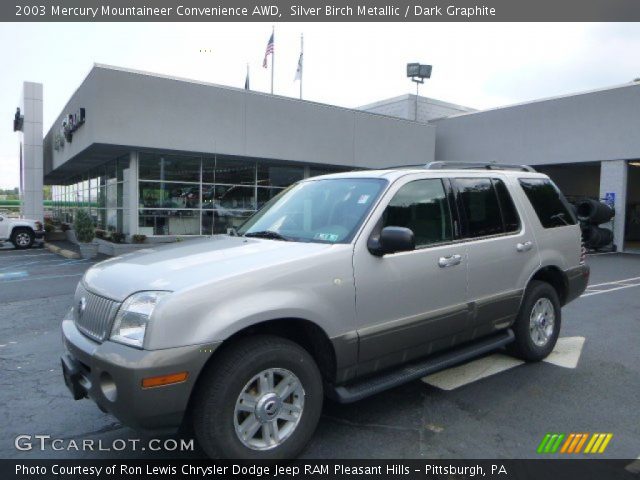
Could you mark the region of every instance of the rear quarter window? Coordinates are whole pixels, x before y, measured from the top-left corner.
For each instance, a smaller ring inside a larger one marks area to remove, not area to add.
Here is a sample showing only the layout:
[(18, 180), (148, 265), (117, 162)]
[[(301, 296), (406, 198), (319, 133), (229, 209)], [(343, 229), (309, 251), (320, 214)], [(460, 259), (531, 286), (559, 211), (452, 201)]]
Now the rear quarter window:
[(555, 184), (548, 179), (532, 179), (520, 178), (519, 182), (544, 228), (554, 228), (569, 225), (575, 225), (577, 221), (570, 205)]

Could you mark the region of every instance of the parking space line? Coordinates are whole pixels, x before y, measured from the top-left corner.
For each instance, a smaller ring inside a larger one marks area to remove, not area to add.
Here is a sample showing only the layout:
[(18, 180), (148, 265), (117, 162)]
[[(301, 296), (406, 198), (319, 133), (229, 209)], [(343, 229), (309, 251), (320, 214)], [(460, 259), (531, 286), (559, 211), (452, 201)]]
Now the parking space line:
[(640, 281), (640, 276), (636, 276), (638, 277), (634, 277), (623, 279), (610, 281), (597, 284), (589, 285), (586, 287), (589, 288), (603, 286), (620, 283), (625, 282)]
[(15, 271), (13, 272), (0, 272), (0, 281), (3, 282), (18, 278), (23, 278), (29, 276), (28, 272), (24, 271)]
[(633, 474), (640, 474), (640, 455), (637, 459), (626, 466), (625, 469)]
[(427, 376), (422, 379), (423, 382), (439, 388), (443, 390), (453, 390), (465, 385), (502, 372), (518, 366), (524, 363), (523, 361), (507, 355), (497, 353), (480, 359)]
[[(463, 386), (517, 367), (526, 362), (502, 353), (497, 353), (453, 367), (422, 378), (423, 382), (443, 390), (454, 390)], [(564, 368), (575, 369), (579, 362), (586, 337), (565, 337), (559, 338), (553, 351), (542, 361)]]
[(21, 279), (11, 280), (4, 281), (3, 283), (14, 283), (26, 281), (34, 282), (35, 281), (47, 280), (68, 277), (80, 276), (84, 275), (84, 272), (74, 274), (54, 275), (38, 277), (34, 277)]
[(64, 263), (69, 261), (68, 259), (60, 258), (54, 258), (56, 259), (46, 260), (37, 260), (32, 262), (12, 264), (5, 267), (0, 268), (0, 270), (4, 270), (12, 268), (25, 267), (31, 265), (37, 265), (54, 262), (59, 262)]
[(580, 298), (611, 292), (625, 289), (635, 287), (639, 287), (640, 283), (635, 284), (627, 285), (626, 285), (613, 288), (605, 290), (597, 290), (592, 292), (584, 293)]
[(577, 367), (585, 341), (585, 337), (577, 336), (575, 337), (563, 337), (558, 339), (553, 351), (542, 361), (566, 368), (573, 369)]

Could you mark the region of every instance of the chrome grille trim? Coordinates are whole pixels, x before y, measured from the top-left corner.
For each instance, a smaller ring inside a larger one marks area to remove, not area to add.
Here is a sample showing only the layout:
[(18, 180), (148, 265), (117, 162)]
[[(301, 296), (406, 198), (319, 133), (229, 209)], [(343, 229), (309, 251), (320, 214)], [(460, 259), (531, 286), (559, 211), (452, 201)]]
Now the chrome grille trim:
[[(91, 292), (82, 286), (79, 286), (76, 296), (75, 315), (74, 315), (76, 327), (84, 334), (95, 341), (102, 342), (109, 336), (112, 324), (120, 304), (121, 303), (98, 295)], [(81, 315), (79, 309), (80, 302), (83, 297), (86, 302), (84, 311)]]

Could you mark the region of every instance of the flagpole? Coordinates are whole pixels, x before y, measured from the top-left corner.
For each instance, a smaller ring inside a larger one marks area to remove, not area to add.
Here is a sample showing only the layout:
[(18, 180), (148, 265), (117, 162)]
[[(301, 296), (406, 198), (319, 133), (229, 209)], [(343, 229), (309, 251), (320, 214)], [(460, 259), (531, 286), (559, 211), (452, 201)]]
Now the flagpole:
[(274, 42), (272, 55), (271, 70), (272, 68), (271, 75), (271, 94), (275, 93), (274, 92), (274, 76), (275, 56), (275, 35), (274, 37), (275, 28), (276, 27), (272, 26), (272, 35)]
[(302, 91), (303, 73), (304, 68), (303, 65), (304, 61), (303, 52), (303, 34), (301, 34), (301, 52), (300, 57), (302, 61), (301, 65), (300, 66), (300, 83), (299, 87), (300, 91), (299, 96), (300, 94), (300, 99), (302, 99), (302, 95), (303, 89)]

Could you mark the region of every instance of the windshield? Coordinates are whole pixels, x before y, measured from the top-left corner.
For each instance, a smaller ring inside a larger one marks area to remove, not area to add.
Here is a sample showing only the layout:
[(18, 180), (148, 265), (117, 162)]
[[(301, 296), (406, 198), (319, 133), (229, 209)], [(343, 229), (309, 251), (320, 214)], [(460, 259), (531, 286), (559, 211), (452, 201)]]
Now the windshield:
[(321, 179), (302, 182), (294, 185), (270, 201), (238, 230), (239, 235), (258, 237), (280, 240), (326, 243), (349, 243), (387, 182), (381, 179), (357, 178), (337, 178), (335, 179)]

